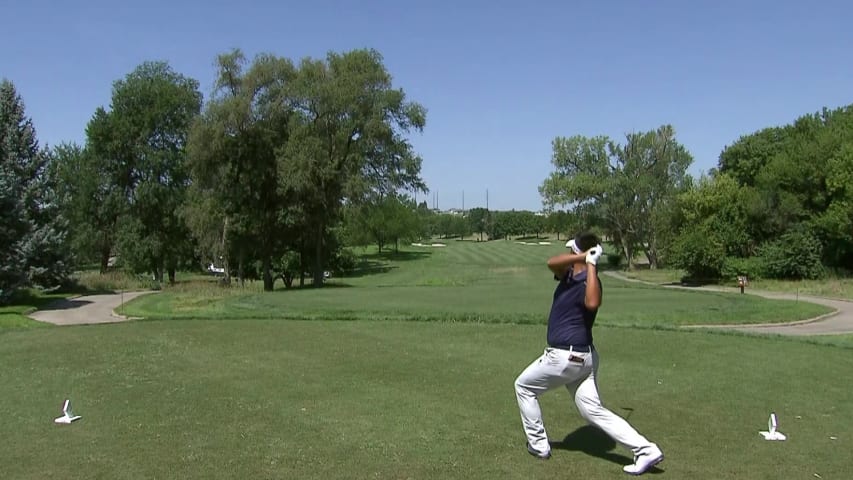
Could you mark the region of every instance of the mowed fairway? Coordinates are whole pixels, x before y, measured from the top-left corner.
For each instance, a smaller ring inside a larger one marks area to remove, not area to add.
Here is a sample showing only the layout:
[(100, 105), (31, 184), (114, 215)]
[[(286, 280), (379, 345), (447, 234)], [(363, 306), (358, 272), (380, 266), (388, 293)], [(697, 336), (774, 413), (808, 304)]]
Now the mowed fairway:
[[(326, 289), (297, 289), (285, 291), (279, 280), (281, 292), (271, 295), (260, 292), (260, 283), (228, 289), (218, 288), (210, 282), (185, 284), (161, 294), (140, 298), (126, 308), (126, 314), (150, 318), (257, 319), (278, 318), (301, 319), (378, 319), (468, 321), (496, 323), (545, 323), (555, 283), (545, 264), (549, 256), (564, 251), (563, 242), (554, 241), (552, 245), (524, 245), (507, 241), (479, 243), (451, 241), (443, 248), (408, 248), (398, 254), (363, 254), (360, 269), (350, 277), (332, 279)], [(604, 285), (604, 305), (596, 322), (609, 325), (668, 326), (700, 324), (756, 323), (801, 320), (828, 312), (828, 308), (804, 302), (771, 301), (752, 296), (677, 290), (638, 285), (602, 277)]]
[[(257, 292), (258, 284), (222, 290), (209, 282), (191, 282), (133, 301), (124, 313), (149, 316), (148, 320), (106, 325), (0, 330), (0, 479), (84, 478), (418, 479), (496, 479), (623, 478), (622, 466), (631, 462), (630, 453), (584, 424), (564, 391), (554, 391), (541, 399), (554, 456), (546, 463), (527, 455), (512, 381), (545, 348), (545, 323), (554, 283), (543, 262), (561, 246), (530, 246), (507, 242), (450, 242), (446, 248), (413, 250), (389, 257), (367, 254), (358, 276), (331, 280), (330, 289)], [(847, 378), (853, 369), (850, 344), (820, 345), (787, 338), (769, 338), (678, 329), (678, 325), (792, 320), (826, 312), (822, 307), (743, 296), (643, 287), (605, 278), (605, 301), (594, 336), (602, 359), (599, 384), (604, 402), (663, 448), (667, 459), (651, 478), (715, 479), (847, 478), (852, 468), (853, 409)], [(787, 442), (765, 442), (759, 435), (775, 410)], [(53, 424), (65, 397), (83, 418), (68, 427)]]

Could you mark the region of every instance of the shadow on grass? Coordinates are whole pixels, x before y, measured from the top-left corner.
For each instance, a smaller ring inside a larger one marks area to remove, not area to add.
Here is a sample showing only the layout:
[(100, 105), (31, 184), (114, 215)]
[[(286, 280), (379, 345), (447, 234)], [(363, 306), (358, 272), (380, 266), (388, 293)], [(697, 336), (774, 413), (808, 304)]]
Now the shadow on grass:
[(99, 292), (91, 292), (84, 288), (77, 288), (75, 289), (63, 289), (48, 293), (42, 293), (29, 290), (21, 290), (17, 291), (11, 296), (7, 305), (9, 307), (28, 307), (27, 310), (31, 309), (35, 310), (77, 308), (88, 302), (79, 301), (77, 305), (65, 297), (88, 294), (94, 294)]
[[(570, 433), (561, 441), (557, 442), (551, 442), (552, 449), (572, 451), (577, 451), (621, 465), (628, 465), (633, 463), (633, 458), (612, 452), (617, 446), (616, 442), (601, 430), (591, 425), (586, 425)], [(664, 471), (656, 467), (652, 467), (647, 473), (661, 473)]]
[(431, 256), (433, 252), (427, 251), (402, 251), (398, 252), (390, 251), (386, 251), (379, 253), (364, 254), (361, 258), (365, 261), (376, 261), (380, 260), (389, 261), (410, 261), (423, 259)]
[[(316, 289), (310, 281), (300, 286), (297, 279), (291, 287), (286, 287), (282, 284), (277, 283), (276, 285), (275, 292), (286, 292), (309, 291)], [(352, 285), (341, 282), (339, 277), (339, 279), (326, 282), (320, 289), (331, 289), (352, 288)]]
[(411, 251), (396, 252), (392, 251), (368, 254), (361, 256), (355, 268), (347, 272), (342, 278), (357, 278), (386, 273), (399, 267), (388, 262), (404, 262), (418, 260), (427, 258), (431, 256), (433, 252)]

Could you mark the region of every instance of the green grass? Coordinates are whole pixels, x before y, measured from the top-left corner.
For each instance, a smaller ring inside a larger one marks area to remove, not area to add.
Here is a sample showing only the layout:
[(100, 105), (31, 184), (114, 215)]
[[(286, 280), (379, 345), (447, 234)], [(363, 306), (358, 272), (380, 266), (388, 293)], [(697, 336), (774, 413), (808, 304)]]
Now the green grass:
[(829, 279), (815, 280), (786, 281), (767, 279), (756, 279), (750, 280), (750, 288), (789, 293), (798, 293), (802, 295), (811, 295), (834, 298), (853, 300), (853, 278), (827, 278)]
[[(750, 279), (748, 288), (774, 292), (787, 293), (853, 300), (853, 278), (830, 277), (825, 279), (815, 280), (800, 280)], [(652, 283), (659, 284), (679, 283), (684, 275), (684, 270), (666, 269), (649, 270), (639, 269), (622, 272), (627, 277), (641, 280)], [(720, 283), (724, 286), (737, 287), (736, 278)]]
[[(150, 276), (130, 273), (122, 270), (111, 270), (101, 275), (98, 270), (84, 270), (76, 272), (73, 277), (81, 291), (89, 293), (110, 293), (122, 291), (130, 291), (145, 290), (162, 287), (157, 283), (153, 281)], [(194, 272), (180, 272), (176, 273), (176, 282), (185, 282), (206, 278), (202, 275)]]
[[(630, 454), (585, 426), (564, 391), (554, 391), (541, 398), (546, 424), (555, 448), (550, 462), (535, 461), (527, 454), (511, 382), (542, 350), (545, 332), (542, 326), (392, 322), (210, 321), (155, 321), (2, 333), (0, 345), (0, 439), (0, 466), (6, 479), (144, 478), (455, 479), (516, 479), (587, 478), (621, 478)], [(780, 339), (675, 331), (598, 328), (597, 342), (602, 358), (599, 384), (604, 402), (664, 449), (668, 458), (661, 466), (667, 478), (724, 479), (836, 478), (849, 475), (853, 408), (845, 379), (853, 369), (850, 349), (812, 345)], [(776, 411), (788, 442), (767, 442), (758, 437), (771, 411)], [(67, 427), (52, 424), (64, 397), (70, 397), (81, 420)]]
[(804, 337), (797, 337), (797, 339), (811, 343), (826, 345), (832, 345), (847, 348), (853, 348), (853, 334), (835, 334), (833, 335), (819, 335)]
[(22, 290), (14, 294), (10, 301), (10, 305), (0, 306), (0, 331), (7, 329), (17, 329), (48, 328), (52, 325), (30, 319), (27, 315), (32, 312), (45, 306), (50, 303), (62, 298), (66, 298), (70, 294), (60, 293), (43, 293), (36, 290)]
[[(450, 241), (445, 248), (417, 249), (409, 248), (399, 253), (377, 254), (369, 250), (362, 253), (362, 265), (351, 277), (333, 278), (325, 289), (306, 289), (280, 290), (273, 294), (261, 292), (259, 281), (244, 287), (221, 288), (214, 281), (186, 282), (166, 289), (163, 293), (134, 300), (125, 308), (128, 315), (153, 319), (292, 319), (409, 320), (545, 324), (555, 283), (544, 263), (549, 256), (565, 250), (561, 243), (545, 246), (533, 246), (504, 241), (483, 243)], [(774, 301), (754, 297), (710, 292), (690, 292), (633, 284), (603, 276), (604, 305), (596, 322), (606, 325), (661, 327), (701, 324), (761, 323), (800, 320), (829, 312), (828, 308), (804, 302)]]

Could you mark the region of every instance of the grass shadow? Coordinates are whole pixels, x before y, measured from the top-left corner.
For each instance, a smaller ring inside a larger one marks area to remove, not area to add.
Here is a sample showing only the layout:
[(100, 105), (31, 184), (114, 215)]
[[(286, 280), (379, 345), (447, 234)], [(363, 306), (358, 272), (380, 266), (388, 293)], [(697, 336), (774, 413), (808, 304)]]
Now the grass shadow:
[(400, 252), (388, 251), (378, 253), (374, 253), (362, 255), (354, 268), (341, 275), (340, 278), (357, 278), (386, 273), (399, 267), (389, 262), (405, 262), (419, 260), (427, 258), (431, 256), (433, 252), (419, 251), (404, 251)]
[[(621, 465), (628, 465), (633, 463), (633, 458), (613, 452), (617, 445), (615, 441), (600, 429), (591, 425), (585, 425), (568, 434), (562, 441), (556, 442), (551, 442), (552, 449), (572, 451), (577, 451)], [(656, 467), (652, 467), (647, 473), (661, 473), (664, 471)]]
[(24, 312), (32, 310), (57, 309), (62, 309), (55, 306), (58, 304), (66, 304), (70, 308), (69, 301), (66, 297), (85, 294), (65, 289), (52, 291), (48, 293), (37, 292), (29, 289), (23, 289), (13, 293), (5, 306), (6, 309), (13, 309), (17, 308)]
[(537, 236), (533, 235), (535, 236), (525, 236), (515, 237), (514, 240), (519, 241), (529, 241), (533, 240), (540, 241), (547, 241), (551, 239), (547, 236), (543, 235)]
[(357, 264), (355, 268), (346, 272), (347, 273), (341, 275), (341, 278), (357, 278), (386, 273), (398, 267), (386, 263), (381, 261), (362, 259)]
[[(303, 285), (299, 285), (298, 279), (296, 279), (291, 287), (286, 287), (282, 284), (277, 283), (276, 285), (275, 292), (288, 292), (307, 291), (316, 290), (310, 280)], [(340, 279), (326, 281), (320, 289), (334, 289), (351, 288), (354, 286), (347, 283), (341, 282)]]
[(385, 252), (377, 253), (365, 254), (361, 256), (362, 261), (377, 261), (381, 260), (386, 261), (394, 261), (398, 262), (403, 261), (409, 261), (425, 259), (431, 256), (433, 252), (427, 251), (383, 251)]

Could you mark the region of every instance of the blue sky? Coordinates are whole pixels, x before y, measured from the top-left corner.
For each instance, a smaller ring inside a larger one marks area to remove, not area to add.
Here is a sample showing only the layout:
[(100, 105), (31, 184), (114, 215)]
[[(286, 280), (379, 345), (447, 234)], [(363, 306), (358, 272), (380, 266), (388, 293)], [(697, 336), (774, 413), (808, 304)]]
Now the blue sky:
[[(557, 136), (606, 134), (620, 141), (626, 132), (650, 130), (668, 122), (694, 157), (693, 175), (713, 168), (723, 147), (760, 128), (789, 123), (802, 114), (853, 103), (853, 27), (853, 2), (755, 1), (457, 1), (245, 1), (150, 1), (144, 2), (0, 0), (5, 41), (0, 42), (0, 75), (14, 82), (35, 124), (41, 145), (83, 141), (86, 123), (98, 106), (109, 106), (112, 83), (146, 60), (167, 60), (177, 72), (199, 79), (204, 94), (211, 92), (214, 56), (237, 46), (250, 56), (266, 51), (293, 59), (364, 47), (380, 50), (397, 86), (428, 109), (426, 130), (411, 140), (424, 159), (422, 175), (443, 209), (462, 206), (463, 191), (466, 208), (485, 205), (487, 189), (491, 209), (540, 209), (538, 187), (551, 171), (551, 140)], [(434, 203), (433, 193), (419, 198)]]

